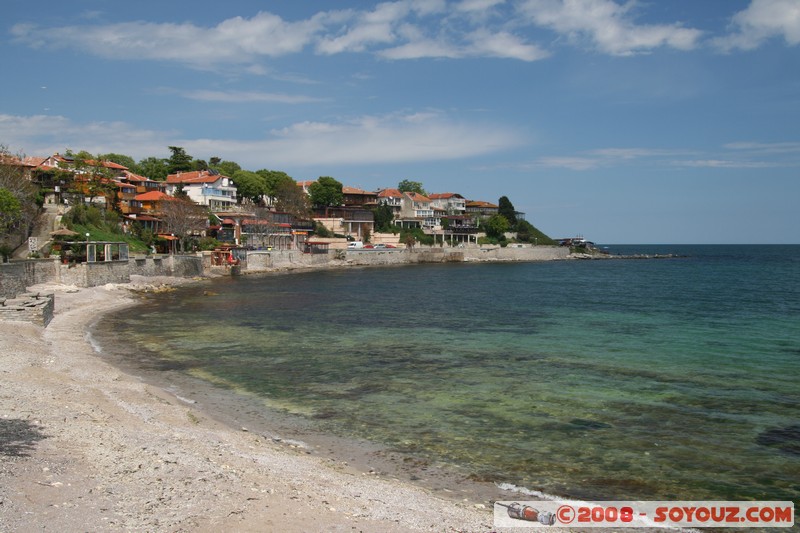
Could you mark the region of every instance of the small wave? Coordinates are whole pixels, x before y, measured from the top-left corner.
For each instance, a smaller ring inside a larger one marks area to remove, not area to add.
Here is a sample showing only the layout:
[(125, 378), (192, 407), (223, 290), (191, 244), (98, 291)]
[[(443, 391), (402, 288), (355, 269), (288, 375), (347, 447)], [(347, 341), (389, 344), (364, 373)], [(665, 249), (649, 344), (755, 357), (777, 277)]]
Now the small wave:
[(85, 339), (87, 343), (91, 346), (95, 353), (100, 354), (104, 354), (101, 345), (99, 344), (91, 333), (91, 331), (87, 331), (85, 335)]
[(589, 503), (579, 500), (573, 500), (559, 496), (550, 494), (540, 491), (518, 486), (510, 483), (496, 483), (495, 485), (502, 490), (520, 493), (528, 496), (532, 496), (544, 500), (557, 501), (561, 501), (578, 504), (582, 504)]

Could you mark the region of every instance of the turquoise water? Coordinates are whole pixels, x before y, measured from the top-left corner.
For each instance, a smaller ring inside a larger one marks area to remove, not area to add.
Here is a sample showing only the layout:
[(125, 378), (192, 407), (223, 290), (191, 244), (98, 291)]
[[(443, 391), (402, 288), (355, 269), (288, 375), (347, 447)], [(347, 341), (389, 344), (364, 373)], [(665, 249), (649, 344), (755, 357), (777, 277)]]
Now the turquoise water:
[[(130, 363), (150, 372), (182, 372), (257, 399), (264, 408), (301, 416), (319, 431), (368, 440), (427, 462), (452, 465), (467, 479), (505, 483), (560, 496), (599, 500), (643, 499), (800, 500), (800, 246), (609, 246), (611, 253), (676, 253), (673, 259), (491, 264), (454, 264), (326, 271), (227, 279), (163, 294), (103, 322), (95, 335), (103, 346), (127, 356)], [(126, 338), (124, 349), (112, 339)]]

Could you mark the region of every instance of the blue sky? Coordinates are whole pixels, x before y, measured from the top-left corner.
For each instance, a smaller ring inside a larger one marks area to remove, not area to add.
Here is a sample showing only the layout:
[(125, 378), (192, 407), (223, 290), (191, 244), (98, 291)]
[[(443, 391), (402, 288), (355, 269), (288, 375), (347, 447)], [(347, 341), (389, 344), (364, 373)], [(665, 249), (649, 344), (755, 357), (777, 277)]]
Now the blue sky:
[(182, 146), (195, 158), (223, 157), (251, 170), (283, 170), (299, 181), (331, 175), (344, 184), (369, 190), (395, 186), (403, 179), (420, 181), (428, 192), (457, 192), (470, 199), (495, 202), (504, 194), (535, 225), (553, 237), (581, 235), (601, 243), (800, 243), (800, 0), (400, 0), (381, 3), (364, 1), (207, 1), (4, 0), (0, 43), (5, 71), (0, 88), (0, 143), (15, 153), (44, 156), (68, 150), (168, 158), (170, 145)]

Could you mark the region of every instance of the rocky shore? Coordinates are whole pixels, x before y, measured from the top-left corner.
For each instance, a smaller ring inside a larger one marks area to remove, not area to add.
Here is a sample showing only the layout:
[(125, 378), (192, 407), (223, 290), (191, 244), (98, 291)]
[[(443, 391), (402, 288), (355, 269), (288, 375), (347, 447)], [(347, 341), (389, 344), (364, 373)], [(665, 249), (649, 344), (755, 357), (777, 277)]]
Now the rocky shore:
[(418, 487), (353, 470), (347, 464), (307, 454), (302, 447), (220, 424), (202, 411), (200, 407), (110, 366), (87, 340), (86, 329), (106, 312), (135, 304), (134, 291), (164, 290), (169, 284), (187, 282), (178, 278), (137, 278), (129, 284), (85, 288), (45, 285), (31, 289), (55, 294), (55, 314), (47, 328), (27, 322), (0, 321), (0, 531), (218, 531), (222, 530), (303, 532), (316, 531), (492, 531), (492, 507), (442, 499)]

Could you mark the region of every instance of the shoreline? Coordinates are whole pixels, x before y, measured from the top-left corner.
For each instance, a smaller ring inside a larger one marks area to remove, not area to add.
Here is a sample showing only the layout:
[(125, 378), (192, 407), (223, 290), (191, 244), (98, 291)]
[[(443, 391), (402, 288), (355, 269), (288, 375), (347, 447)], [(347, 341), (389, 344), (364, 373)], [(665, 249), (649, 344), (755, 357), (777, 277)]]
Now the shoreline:
[(45, 285), (34, 288), (56, 294), (55, 315), (48, 328), (22, 322), (0, 322), (0, 353), (4, 362), (0, 377), (0, 531), (37, 531), (56, 525), (63, 530), (170, 530), (215, 531), (225, 527), (247, 532), (277, 529), (284, 531), (493, 531), (491, 506), (449, 501), (413, 484), (359, 472), (335, 459), (311, 454), (290, 442), (235, 429), (213, 418), (200, 407), (163, 388), (151, 385), (106, 361), (89, 342), (88, 329), (105, 314), (137, 303), (130, 290), (153, 290), (153, 286), (192, 283), (182, 278), (141, 278), (129, 284), (85, 288)]

